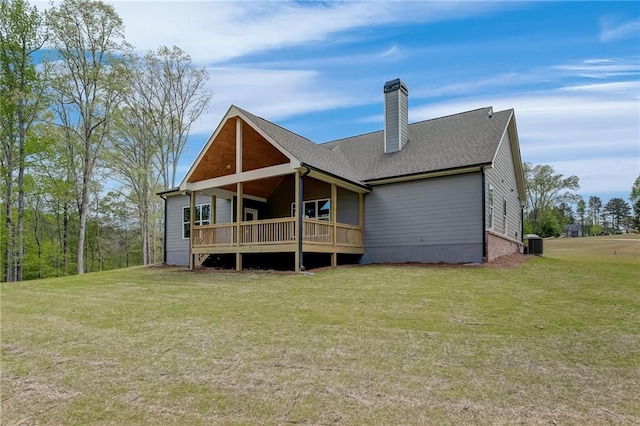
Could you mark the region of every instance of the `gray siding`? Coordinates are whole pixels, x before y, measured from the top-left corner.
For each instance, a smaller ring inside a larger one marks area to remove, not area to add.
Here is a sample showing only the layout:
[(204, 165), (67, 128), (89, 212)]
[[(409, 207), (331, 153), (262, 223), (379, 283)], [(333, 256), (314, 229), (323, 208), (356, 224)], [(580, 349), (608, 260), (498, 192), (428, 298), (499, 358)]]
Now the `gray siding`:
[[(291, 205), (294, 201), (295, 184), (293, 176), (286, 176), (274, 191), (269, 198), (268, 203), (267, 211), (270, 218), (287, 217), (291, 216)], [(338, 187), (337, 189), (338, 203), (337, 221), (344, 223), (357, 225), (358, 221), (358, 195), (345, 189)], [(311, 200), (327, 198), (331, 198), (331, 185), (327, 183), (310, 178), (305, 178), (303, 186), (304, 200)]]
[(339, 187), (337, 189), (337, 221), (342, 223), (354, 225), (358, 225), (358, 214), (359, 210), (358, 201), (358, 194)]
[(407, 140), (408, 136), (408, 107), (407, 96), (402, 89), (385, 93), (385, 152), (388, 153), (399, 151), (403, 147)]
[[(486, 171), (486, 188), (487, 192), (486, 205), (486, 214), (487, 228), (497, 233), (515, 240), (521, 240), (522, 236), (521, 210), (510, 139), (506, 132), (498, 148), (493, 168)], [(493, 185), (494, 195), (494, 221), (492, 229), (491, 227), (489, 213), (490, 209), (489, 188)], [(507, 204), (507, 215), (506, 228), (503, 218), (504, 215), (503, 202), (506, 198)]]
[(482, 223), (482, 182), (480, 172), (377, 186), (365, 198), (365, 253), (362, 259), (362, 263), (397, 262), (406, 262), (410, 261), (430, 263), (438, 262), (457, 263), (482, 261), (483, 228)]
[[(166, 233), (165, 240), (167, 256), (166, 263), (172, 265), (188, 265), (189, 261), (188, 257), (189, 249), (188, 244), (189, 240), (182, 238), (183, 212), (183, 207), (189, 206), (189, 196), (185, 195), (170, 196), (167, 199)], [(217, 198), (217, 208), (216, 219), (217, 223), (226, 223), (230, 222), (230, 203), (228, 200)], [(197, 195), (196, 200), (196, 204), (200, 204), (211, 203), (211, 197), (206, 195)]]
[(399, 142), (400, 138), (399, 117), (399, 103), (398, 101), (400, 90), (385, 94), (385, 152), (389, 153), (398, 151), (400, 148)]
[[(295, 176), (288, 175), (283, 178), (281, 182), (268, 199), (268, 206), (267, 210), (270, 218), (287, 217), (291, 217), (291, 205), (295, 199)], [(313, 200), (317, 199), (330, 198), (331, 194), (331, 188), (330, 184), (306, 176), (303, 181), (303, 200)]]

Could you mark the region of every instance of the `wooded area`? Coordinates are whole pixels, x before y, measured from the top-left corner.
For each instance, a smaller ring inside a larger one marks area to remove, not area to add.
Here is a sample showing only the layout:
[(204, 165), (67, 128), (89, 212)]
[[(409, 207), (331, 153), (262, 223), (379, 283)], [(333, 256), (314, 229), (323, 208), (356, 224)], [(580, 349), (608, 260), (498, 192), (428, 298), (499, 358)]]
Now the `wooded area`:
[(579, 225), (583, 236), (595, 236), (603, 234), (611, 234), (637, 232), (640, 228), (640, 175), (636, 180), (631, 190), (630, 196), (631, 206), (624, 200), (620, 198), (613, 198), (605, 203), (598, 196), (592, 196), (586, 201), (579, 195), (574, 192), (580, 188), (578, 176), (565, 177), (561, 174), (556, 174), (552, 166), (546, 165), (532, 165), (524, 162), (524, 170), (527, 189), (527, 207), (525, 211), (525, 234), (536, 234), (543, 237), (559, 236), (564, 234), (565, 227), (570, 224)]
[(208, 77), (206, 70), (193, 67), (189, 55), (178, 47), (161, 46), (139, 58), (125, 39), (123, 23), (112, 6), (99, 1), (83, 0), (66, 0), (41, 13), (24, 0), (0, 1), (0, 136), (2, 143), (2, 156), (0, 161), (2, 206), (0, 242), (2, 281), (14, 281), (87, 272), (162, 261), (162, 204), (157, 192), (175, 185), (177, 167), (186, 143), (190, 127), (208, 105), (212, 93), (205, 87)]

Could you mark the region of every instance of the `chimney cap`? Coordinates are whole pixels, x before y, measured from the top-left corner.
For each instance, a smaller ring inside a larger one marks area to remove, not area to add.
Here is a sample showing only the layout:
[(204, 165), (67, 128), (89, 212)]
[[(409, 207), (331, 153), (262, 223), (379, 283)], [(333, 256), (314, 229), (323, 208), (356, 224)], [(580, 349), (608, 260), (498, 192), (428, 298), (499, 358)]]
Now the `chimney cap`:
[(384, 93), (388, 93), (394, 91), (402, 89), (405, 93), (407, 96), (408, 94), (408, 88), (406, 84), (399, 78), (392, 80), (385, 83), (384, 88)]

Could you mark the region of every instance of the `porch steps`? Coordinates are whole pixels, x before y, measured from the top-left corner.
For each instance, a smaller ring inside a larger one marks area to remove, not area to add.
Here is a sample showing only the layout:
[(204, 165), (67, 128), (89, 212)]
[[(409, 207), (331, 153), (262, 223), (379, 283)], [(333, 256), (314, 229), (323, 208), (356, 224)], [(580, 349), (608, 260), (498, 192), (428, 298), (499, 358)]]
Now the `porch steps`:
[(209, 257), (209, 255), (208, 253), (204, 253), (202, 254), (198, 254), (196, 258), (197, 265), (200, 266), (201, 266), (204, 261)]

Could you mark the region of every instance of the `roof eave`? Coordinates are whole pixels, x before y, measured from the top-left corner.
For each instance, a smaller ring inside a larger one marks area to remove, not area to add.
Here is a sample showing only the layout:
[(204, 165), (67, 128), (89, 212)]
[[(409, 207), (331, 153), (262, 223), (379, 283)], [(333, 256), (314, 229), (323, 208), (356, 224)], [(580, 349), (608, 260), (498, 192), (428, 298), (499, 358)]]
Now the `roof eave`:
[(307, 163), (300, 163), (300, 168), (305, 168), (311, 172), (310, 175), (313, 177), (321, 177), (326, 181), (330, 183), (335, 183), (339, 186), (361, 193), (367, 193), (371, 191), (368, 185), (362, 182), (350, 180), (332, 173), (326, 171), (314, 166)]
[(446, 176), (478, 172), (485, 168), (492, 167), (494, 163), (488, 162), (452, 168), (420, 172), (410, 174), (387, 177), (365, 180), (364, 183), (368, 185), (380, 185), (394, 183), (405, 182), (424, 179)]
[(160, 191), (155, 194), (161, 197), (161, 198), (166, 199), (166, 197), (171, 196), (179, 195), (184, 191), (181, 191), (179, 187), (175, 187)]

